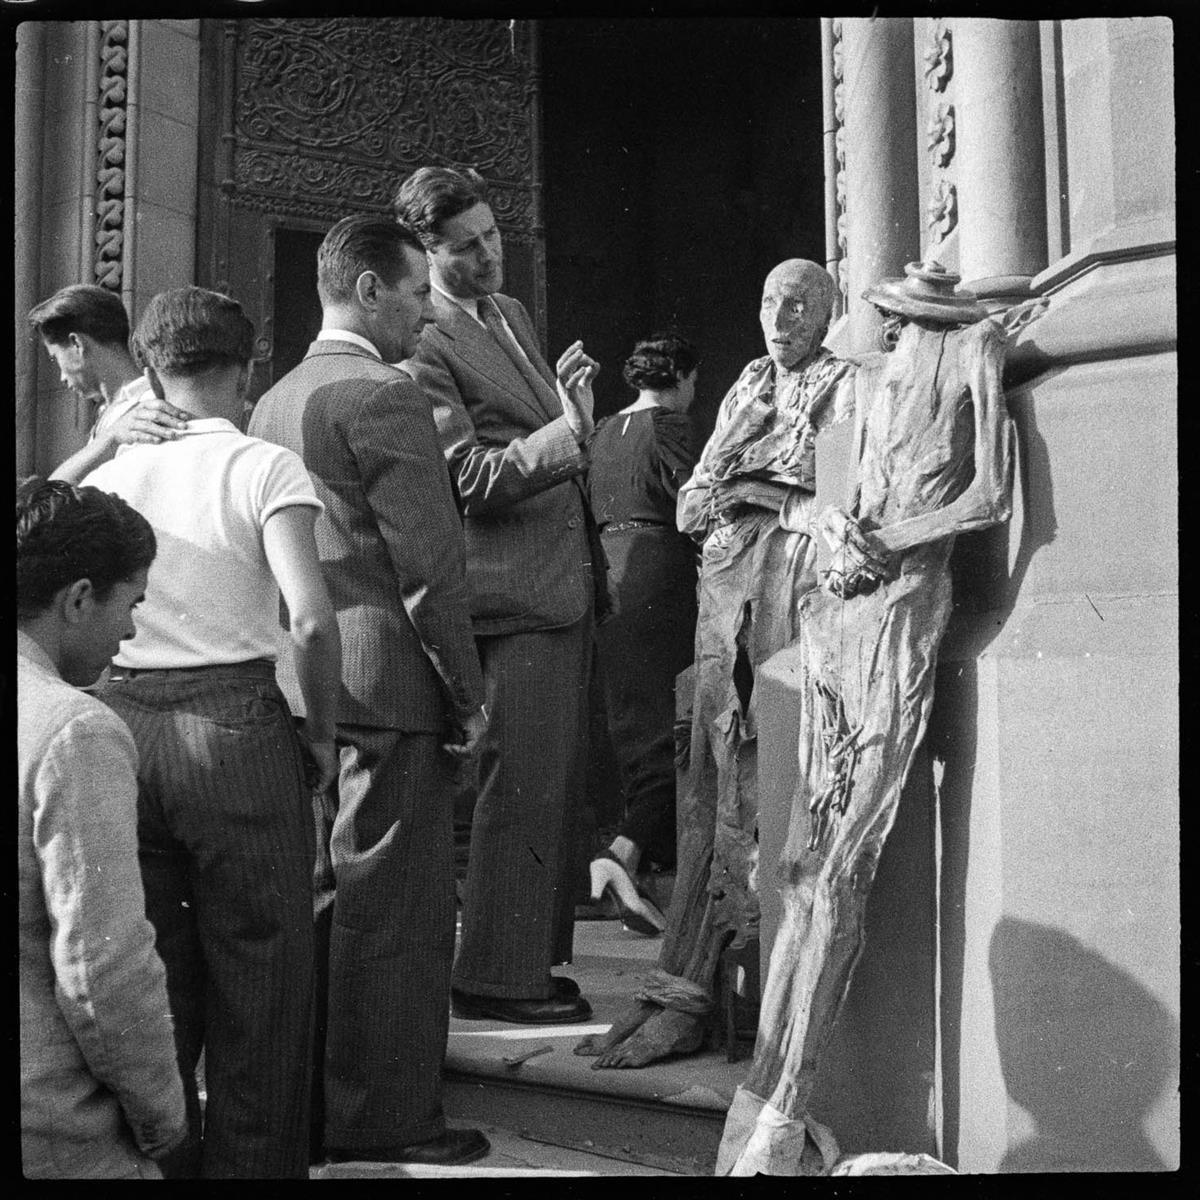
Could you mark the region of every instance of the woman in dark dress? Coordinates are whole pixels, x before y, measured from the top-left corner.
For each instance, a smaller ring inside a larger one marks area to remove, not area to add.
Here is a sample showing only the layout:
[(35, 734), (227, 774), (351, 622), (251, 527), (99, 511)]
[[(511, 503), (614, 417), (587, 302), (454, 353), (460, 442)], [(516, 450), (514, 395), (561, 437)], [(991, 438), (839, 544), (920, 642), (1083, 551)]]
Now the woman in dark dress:
[(598, 424), (592, 443), (588, 485), (590, 500), (609, 563), (609, 580), (615, 614), (597, 629), (596, 636), (607, 706), (609, 728), (625, 795), (626, 817), (611, 846), (591, 863), (592, 896), (597, 900), (607, 892), (614, 899), (626, 928), (649, 935), (663, 930), (666, 918), (636, 881), (643, 856), (665, 867), (675, 864), (674, 684), (676, 675), (692, 663), (696, 616), (696, 560), (693, 542), (676, 530), (676, 496), (695, 464), (697, 453), (687, 411), (696, 393), (697, 355), (690, 341), (663, 333), (638, 343), (623, 369), (624, 380), (639, 392), (635, 402)]

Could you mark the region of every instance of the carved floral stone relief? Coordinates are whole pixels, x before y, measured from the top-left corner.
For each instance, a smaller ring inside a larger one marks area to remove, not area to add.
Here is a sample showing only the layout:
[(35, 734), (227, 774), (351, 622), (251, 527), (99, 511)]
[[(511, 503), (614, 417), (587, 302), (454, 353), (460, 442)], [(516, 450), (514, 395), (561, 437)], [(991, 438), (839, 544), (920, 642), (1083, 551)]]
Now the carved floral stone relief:
[(932, 113), (926, 128), (927, 138), (927, 148), (930, 152), (935, 166), (944, 167), (948, 165), (954, 153), (955, 143), (955, 122), (954, 105), (939, 103)]
[(944, 240), (957, 225), (957, 195), (951, 169), (956, 147), (955, 109), (952, 96), (953, 62), (953, 41), (951, 31), (940, 18), (930, 21), (930, 40), (924, 55), (924, 78), (930, 93), (926, 131), (926, 147), (931, 157), (932, 169), (930, 195), (927, 205), (927, 224), (933, 245)]
[(398, 180), (411, 169), (426, 163), (476, 167), (488, 179), (497, 220), (508, 232), (533, 237), (534, 203), (534, 80), (532, 44), (526, 22), (421, 18), (262, 19), (238, 21), (234, 126), (235, 141), (232, 202), (242, 207), (287, 211), (316, 218), (331, 218), (351, 209), (387, 209)]
[(924, 54), (925, 71), (924, 76), (929, 87), (936, 92), (944, 91), (953, 73), (952, 40), (950, 32), (939, 18), (932, 23), (930, 43)]
[(843, 28), (842, 20), (835, 18), (832, 22), (831, 66), (834, 82), (835, 151), (836, 159), (835, 193), (837, 213), (836, 224), (837, 246), (837, 281), (842, 294), (842, 309), (846, 310), (849, 300), (849, 279), (848, 268), (846, 156), (845, 141), (845, 94)]
[(945, 239), (957, 224), (957, 199), (955, 186), (943, 178), (938, 180), (933, 189), (927, 208), (928, 225), (938, 241)]

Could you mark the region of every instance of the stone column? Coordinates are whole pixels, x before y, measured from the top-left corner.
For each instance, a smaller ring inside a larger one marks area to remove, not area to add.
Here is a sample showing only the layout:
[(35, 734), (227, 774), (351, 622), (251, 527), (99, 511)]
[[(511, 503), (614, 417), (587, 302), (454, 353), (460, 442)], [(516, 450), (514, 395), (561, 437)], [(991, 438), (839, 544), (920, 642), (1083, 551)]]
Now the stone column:
[(15, 213), (16, 230), (14, 291), (16, 332), (15, 347), (16, 469), (19, 477), (29, 474), (35, 469), (37, 398), (37, 355), (41, 345), (31, 337), (25, 313), (40, 300), (40, 265), (44, 108), (44, 22), (28, 20), (18, 27), (15, 99)]
[(957, 92), (959, 255), (962, 286), (986, 298), (1018, 298), (1029, 293), (1030, 279), (1047, 266), (1047, 234), (1040, 35), (1037, 21), (966, 18), (953, 23)]
[(861, 298), (865, 289), (882, 277), (902, 275), (905, 264), (920, 257), (920, 225), (917, 164), (916, 104), (913, 75), (913, 24), (910, 18), (854, 18), (843, 21), (850, 337), (850, 350), (862, 352), (876, 348), (880, 319), (875, 309)]

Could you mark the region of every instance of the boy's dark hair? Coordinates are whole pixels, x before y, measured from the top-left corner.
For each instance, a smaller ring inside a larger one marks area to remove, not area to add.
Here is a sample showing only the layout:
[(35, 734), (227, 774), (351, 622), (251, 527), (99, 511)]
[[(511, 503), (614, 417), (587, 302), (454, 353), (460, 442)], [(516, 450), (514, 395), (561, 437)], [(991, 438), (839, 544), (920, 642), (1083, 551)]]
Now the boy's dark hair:
[(73, 285), (62, 288), (29, 311), (28, 320), (47, 344), (64, 346), (72, 333), (90, 336), (97, 342), (127, 347), (130, 334), (129, 318), (120, 296), (110, 290), (94, 285)]
[(359, 214), (342, 219), (329, 230), (318, 251), (317, 270), (318, 293), (323, 304), (348, 302), (353, 299), (358, 278), (366, 271), (374, 272), (389, 287), (396, 285), (406, 274), (405, 246), (424, 254), (424, 247), (411, 230), (384, 216)]
[(45, 610), (59, 591), (80, 579), (90, 580), (98, 600), (105, 601), (116, 583), (127, 580), (152, 563), (157, 549), (154, 532), (144, 517), (118, 496), (90, 486), (79, 487), (65, 482), (34, 476), (18, 483), (16, 498), (17, 560), (17, 601), (19, 618), (33, 618)]
[(151, 299), (138, 322), (131, 344), (133, 355), (139, 366), (152, 368), (159, 373), (187, 376), (198, 375), (217, 367), (248, 364), (252, 358), (255, 328), (238, 302), (224, 294), (192, 286), (161, 291)]
[(444, 221), (459, 215), (478, 204), (487, 202), (486, 182), (478, 172), (470, 168), (462, 170), (448, 167), (421, 167), (401, 183), (393, 202), (393, 208), (398, 220), (414, 231), (427, 249), (438, 240), (438, 227)]

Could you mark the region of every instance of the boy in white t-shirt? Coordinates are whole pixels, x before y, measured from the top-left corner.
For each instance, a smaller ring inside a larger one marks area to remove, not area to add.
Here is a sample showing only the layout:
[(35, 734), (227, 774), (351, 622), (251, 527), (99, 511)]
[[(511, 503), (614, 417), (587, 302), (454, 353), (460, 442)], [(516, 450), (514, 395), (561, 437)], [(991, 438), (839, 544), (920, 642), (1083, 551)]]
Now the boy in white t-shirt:
[[(312, 979), (311, 880), (314, 851), (309, 787), (327, 787), (336, 772), (334, 729), (341, 664), (339, 631), (318, 561), (313, 529), (322, 505), (297, 454), (238, 432), (255, 331), (236, 300), (192, 286), (164, 292), (149, 301), (132, 342), (155, 393), (194, 417), (174, 442), (125, 446), (86, 482), (121, 496), (148, 518), (160, 551), (150, 572), (136, 637), (124, 644), (100, 695), (129, 725), (139, 749), (139, 851), (148, 908), (167, 975), (181, 1068), (189, 1093), (190, 1139), (163, 1169), (167, 1177), (307, 1177)], [(273, 675), (280, 596), (285, 604), (307, 714), (299, 734)], [(194, 1070), (204, 1048), (207, 1104), (201, 1136)]]

